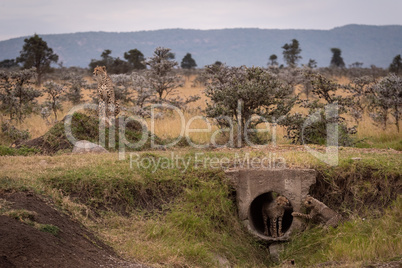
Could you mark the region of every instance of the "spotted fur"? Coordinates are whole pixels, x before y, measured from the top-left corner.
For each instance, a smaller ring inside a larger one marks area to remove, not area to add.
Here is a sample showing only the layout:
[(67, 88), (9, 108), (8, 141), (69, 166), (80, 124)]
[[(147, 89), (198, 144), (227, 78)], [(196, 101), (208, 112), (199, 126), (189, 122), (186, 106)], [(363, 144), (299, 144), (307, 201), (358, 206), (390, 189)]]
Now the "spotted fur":
[(120, 111), (119, 106), (119, 102), (115, 100), (115, 95), (113, 83), (111, 79), (108, 75), (105, 66), (97, 66), (93, 73), (98, 83), (98, 89), (97, 87), (99, 99), (99, 112), (100, 118), (106, 118), (109, 123), (111, 118), (118, 115)]
[[(271, 202), (264, 204), (262, 208), (262, 212), (264, 223), (264, 235), (268, 236), (270, 234), (274, 238), (278, 237), (283, 236), (282, 227), (282, 221), (285, 211), (286, 207), (290, 205), (289, 201), (286, 197), (282, 196), (278, 196)], [(269, 234), (268, 231), (268, 218), (269, 220)]]
[(325, 204), (310, 196), (307, 196), (304, 201), (304, 205), (306, 208), (310, 210), (309, 214), (305, 214), (297, 212), (293, 212), (291, 216), (304, 218), (310, 220), (317, 220), (322, 223), (327, 227), (329, 226), (336, 227), (341, 219), (341, 215), (340, 215), (325, 205)]

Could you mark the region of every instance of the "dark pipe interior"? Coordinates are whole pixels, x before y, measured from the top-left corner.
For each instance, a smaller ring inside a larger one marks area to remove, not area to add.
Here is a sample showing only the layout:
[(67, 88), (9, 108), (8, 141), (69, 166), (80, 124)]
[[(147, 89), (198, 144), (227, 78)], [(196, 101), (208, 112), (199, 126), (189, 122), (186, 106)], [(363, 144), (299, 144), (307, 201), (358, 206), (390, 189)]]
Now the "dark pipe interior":
[[(275, 197), (279, 194), (275, 192), (268, 192), (263, 194), (262, 194), (255, 198), (252, 202), (249, 209), (249, 217), (250, 223), (254, 230), (264, 236), (264, 225), (262, 213), (262, 207), (265, 202), (272, 202)], [(291, 207), (287, 209), (286, 208), (282, 222), (282, 232), (284, 233), (289, 229), (291, 225), (294, 217), (290, 214), (293, 212), (293, 208)], [(269, 219), (268, 221), (268, 229), (269, 227)]]

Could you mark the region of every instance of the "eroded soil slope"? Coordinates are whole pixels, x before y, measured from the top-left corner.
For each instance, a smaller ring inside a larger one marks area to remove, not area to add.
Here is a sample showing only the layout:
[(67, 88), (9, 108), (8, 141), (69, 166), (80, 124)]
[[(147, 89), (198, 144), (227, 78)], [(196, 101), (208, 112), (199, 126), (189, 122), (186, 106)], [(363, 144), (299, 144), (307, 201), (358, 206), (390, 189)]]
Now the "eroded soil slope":
[[(118, 257), (115, 252), (78, 223), (73, 221), (66, 215), (60, 213), (49, 205), (41, 198), (29, 192), (19, 192), (15, 193), (0, 193), (0, 199), (1, 203), (0, 212), (0, 267), (6, 268), (7, 267), (143, 267), (142, 265), (129, 263)], [(23, 215), (29, 215), (27, 221)]]

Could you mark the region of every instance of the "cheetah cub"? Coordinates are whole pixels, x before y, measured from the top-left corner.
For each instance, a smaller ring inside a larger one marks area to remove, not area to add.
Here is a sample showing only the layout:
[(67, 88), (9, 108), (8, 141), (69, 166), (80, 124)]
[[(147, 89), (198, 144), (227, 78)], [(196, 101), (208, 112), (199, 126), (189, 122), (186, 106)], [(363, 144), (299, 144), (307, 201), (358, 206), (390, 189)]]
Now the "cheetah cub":
[(304, 205), (307, 209), (311, 209), (309, 214), (303, 214), (298, 212), (294, 212), (293, 211), (292, 216), (297, 217), (299, 217), (311, 220), (311, 219), (316, 220), (317, 220), (322, 223), (325, 224), (325, 227), (330, 227), (328, 226), (336, 227), (341, 219), (343, 217), (337, 213), (333, 210), (326, 206), (325, 204), (310, 196), (307, 196), (304, 201)]
[(284, 215), (286, 207), (290, 205), (289, 201), (286, 197), (282, 196), (277, 196), (273, 201), (269, 203), (265, 203), (262, 208), (262, 212), (264, 223), (264, 235), (269, 236), (268, 229), (268, 217), (270, 222), (269, 223), (270, 227), (269, 230), (271, 237), (275, 238), (283, 236), (282, 229), (282, 219)]

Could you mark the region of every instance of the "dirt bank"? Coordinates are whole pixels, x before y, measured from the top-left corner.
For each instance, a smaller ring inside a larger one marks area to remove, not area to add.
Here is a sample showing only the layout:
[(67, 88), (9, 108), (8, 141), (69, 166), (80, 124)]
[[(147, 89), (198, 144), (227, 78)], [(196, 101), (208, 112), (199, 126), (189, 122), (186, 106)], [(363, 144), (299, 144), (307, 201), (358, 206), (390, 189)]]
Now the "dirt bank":
[[(0, 267), (6, 268), (7, 267), (146, 267), (139, 264), (130, 263), (123, 260), (108, 246), (98, 239), (82, 226), (78, 223), (73, 221), (66, 215), (61, 214), (41, 198), (29, 192), (18, 192), (16, 193), (0, 193), (0, 199), (2, 206), (0, 204)], [(30, 214), (29, 220), (25, 220), (23, 214)], [(45, 228), (38, 228), (40, 226)]]

